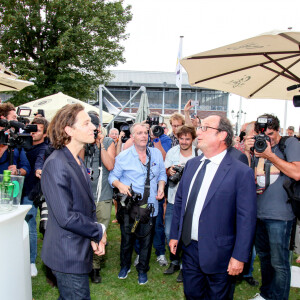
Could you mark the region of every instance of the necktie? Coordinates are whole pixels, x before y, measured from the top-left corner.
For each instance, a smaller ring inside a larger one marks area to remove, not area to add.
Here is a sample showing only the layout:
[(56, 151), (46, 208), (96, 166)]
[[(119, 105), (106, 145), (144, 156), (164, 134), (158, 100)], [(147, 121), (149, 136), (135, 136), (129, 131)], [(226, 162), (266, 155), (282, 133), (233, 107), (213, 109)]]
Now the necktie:
[(207, 164), (211, 161), (207, 159), (204, 161), (202, 166), (196, 177), (190, 194), (189, 197), (187, 205), (183, 222), (182, 235), (182, 240), (185, 246), (189, 245), (191, 241), (191, 236), (192, 222), (194, 210), (198, 195), (199, 192), (202, 184), (206, 169)]

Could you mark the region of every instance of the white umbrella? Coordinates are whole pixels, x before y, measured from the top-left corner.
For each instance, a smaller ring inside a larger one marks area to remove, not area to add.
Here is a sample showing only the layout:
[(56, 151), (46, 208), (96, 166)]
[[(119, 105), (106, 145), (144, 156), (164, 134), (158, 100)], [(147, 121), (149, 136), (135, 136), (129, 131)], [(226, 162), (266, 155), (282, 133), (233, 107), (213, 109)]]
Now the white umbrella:
[(190, 85), (219, 90), (236, 94), (246, 98), (262, 98), (291, 100), (295, 94), (299, 94), (298, 88), (288, 91), (287, 88), (296, 85), (300, 85), (300, 32), (284, 31), (273, 31), (245, 40), (184, 58), (180, 61), (188, 74)]
[[(78, 103), (84, 106), (86, 111), (94, 111), (98, 113), (99, 113), (99, 109), (96, 107), (88, 104), (84, 102), (59, 92), (59, 93), (55, 94), (36, 100), (23, 104), (21, 105), (28, 107), (32, 109), (33, 113), (37, 112), (38, 109), (43, 109), (45, 113), (45, 117), (49, 120), (51, 120), (57, 111), (65, 105), (67, 104), (71, 104)], [(102, 112), (103, 119), (103, 123), (108, 123), (112, 120), (113, 116), (111, 114), (104, 112)]]
[(34, 84), (34, 83), (27, 81), (16, 79), (19, 77), (18, 76), (7, 69), (2, 65), (0, 63), (0, 92), (7, 91), (19, 91), (26, 87)]
[(150, 113), (148, 98), (147, 93), (145, 92), (143, 92), (141, 96), (139, 107), (136, 115), (135, 122), (138, 123), (139, 123), (147, 119), (147, 117)]

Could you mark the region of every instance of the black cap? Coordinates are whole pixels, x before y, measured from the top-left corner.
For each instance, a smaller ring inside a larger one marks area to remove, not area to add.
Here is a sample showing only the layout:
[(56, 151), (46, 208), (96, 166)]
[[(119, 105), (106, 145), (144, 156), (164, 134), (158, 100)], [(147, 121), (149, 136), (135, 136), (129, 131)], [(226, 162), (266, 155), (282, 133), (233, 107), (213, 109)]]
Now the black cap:
[(92, 112), (88, 112), (88, 114), (91, 119), (92, 124), (98, 128), (100, 123), (100, 119), (99, 118), (96, 114)]

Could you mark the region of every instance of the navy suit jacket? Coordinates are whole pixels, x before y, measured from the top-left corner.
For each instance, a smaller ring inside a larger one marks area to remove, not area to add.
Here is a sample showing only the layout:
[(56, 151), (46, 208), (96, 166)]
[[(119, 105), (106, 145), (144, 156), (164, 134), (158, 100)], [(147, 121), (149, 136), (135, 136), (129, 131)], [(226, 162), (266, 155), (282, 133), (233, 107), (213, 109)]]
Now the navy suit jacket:
[(64, 148), (53, 152), (46, 161), (43, 170), (41, 181), (42, 190), (45, 197), (48, 208), (48, 220), (42, 250), (42, 259), (47, 266), (56, 271), (66, 273), (81, 274), (85, 274), (90, 272), (92, 268), (92, 259), (93, 253), (91, 245), (91, 239), (98, 241), (102, 239), (102, 226), (96, 222), (95, 205), (88, 176), (84, 173), (67, 147)]
[[(198, 250), (200, 266), (203, 272), (208, 274), (223, 273), (227, 271), (228, 264), (231, 257), (243, 262), (247, 262), (252, 248), (256, 222), (256, 189), (253, 171), (248, 166), (234, 158), (227, 152), (218, 169), (212, 181), (205, 200), (199, 220), (198, 235)], [(182, 225), (186, 207), (188, 193), (191, 181), (196, 171), (200, 164), (201, 157), (196, 157), (187, 161), (177, 192), (175, 199), (173, 216), (170, 235), (170, 239), (181, 240)]]

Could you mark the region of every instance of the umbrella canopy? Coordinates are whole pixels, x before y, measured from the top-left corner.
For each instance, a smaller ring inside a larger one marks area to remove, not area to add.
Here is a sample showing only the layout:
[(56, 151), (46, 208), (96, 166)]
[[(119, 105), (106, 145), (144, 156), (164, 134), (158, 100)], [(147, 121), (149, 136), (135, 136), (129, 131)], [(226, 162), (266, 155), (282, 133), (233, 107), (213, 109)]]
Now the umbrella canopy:
[[(67, 104), (71, 104), (78, 103), (84, 106), (84, 107), (87, 112), (90, 111), (94, 111), (98, 113), (99, 113), (99, 109), (94, 106), (88, 104), (79, 100), (59, 92), (59, 93), (48, 96), (40, 99), (23, 104), (20, 106), (25, 106), (31, 108), (33, 113), (37, 112), (38, 109), (43, 109), (45, 113), (45, 117), (49, 120), (51, 120), (57, 111), (61, 108)], [(102, 113), (103, 117), (103, 123), (108, 123), (112, 120), (113, 116), (103, 111)]]
[[(119, 113), (120, 109), (119, 109), (110, 102), (104, 96), (103, 98), (103, 102), (106, 106), (109, 113), (113, 115), (117, 115)], [(114, 121), (119, 122), (124, 122), (128, 119), (134, 120), (135, 118), (135, 117), (127, 113), (123, 112), (122, 111)]]
[(139, 123), (147, 119), (147, 117), (150, 113), (148, 98), (147, 93), (145, 92), (143, 92), (141, 96), (139, 107), (136, 115), (135, 122), (138, 123)]
[(13, 73), (0, 64), (0, 92), (7, 91), (19, 91), (26, 87), (34, 84), (34, 83), (27, 81), (19, 80), (17, 75)]
[(193, 86), (219, 90), (236, 94), (246, 98), (263, 98), (291, 100), (295, 94), (299, 94), (298, 89), (287, 91), (289, 86), (300, 84), (300, 32), (284, 31), (273, 31), (249, 39), (208, 51), (187, 57), (181, 60), (182, 65), (188, 73), (189, 83)]

